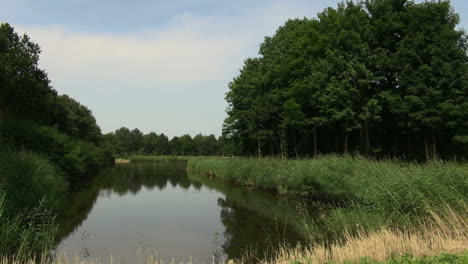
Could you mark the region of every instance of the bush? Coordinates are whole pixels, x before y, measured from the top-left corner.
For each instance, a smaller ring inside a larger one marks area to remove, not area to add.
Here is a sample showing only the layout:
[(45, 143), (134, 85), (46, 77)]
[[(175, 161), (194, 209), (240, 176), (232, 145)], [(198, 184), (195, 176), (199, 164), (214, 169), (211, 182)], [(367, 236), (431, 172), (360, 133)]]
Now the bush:
[(14, 121), (5, 121), (0, 124), (0, 129), (2, 132), (2, 141), (4, 146), (13, 149), (25, 149), (46, 156), (64, 172), (69, 182), (72, 187), (78, 184), (82, 178), (93, 172), (112, 162), (111, 155), (101, 149), (96, 147), (94, 143), (72, 138), (63, 133), (59, 132), (57, 128), (51, 127), (37, 126), (26, 122)]

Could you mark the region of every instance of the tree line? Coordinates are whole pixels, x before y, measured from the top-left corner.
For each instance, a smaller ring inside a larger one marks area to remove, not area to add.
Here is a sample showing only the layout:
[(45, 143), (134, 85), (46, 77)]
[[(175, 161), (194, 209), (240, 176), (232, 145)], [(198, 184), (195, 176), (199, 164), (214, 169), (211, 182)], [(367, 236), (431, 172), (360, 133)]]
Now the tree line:
[(63, 171), (71, 185), (78, 184), (79, 180), (109, 163), (111, 155), (102, 148), (102, 134), (91, 111), (86, 107), (67, 95), (59, 95), (51, 85), (45, 70), (41, 69), (38, 64), (41, 51), (39, 45), (31, 41), (27, 35), (20, 35), (14, 31), (13, 27), (7, 23), (2, 23), (0, 27), (0, 151), (28, 151), (42, 155)]
[(115, 155), (123, 156), (134, 155), (182, 155), (187, 156), (212, 155), (223, 155), (222, 140), (215, 137), (213, 134), (207, 135), (198, 134), (193, 137), (187, 134), (179, 137), (176, 136), (169, 140), (168, 136), (163, 133), (159, 134), (152, 132), (145, 134), (136, 128), (131, 130), (125, 127), (123, 127), (110, 133), (104, 135), (105, 148), (110, 150)]
[(280, 27), (272, 37), (266, 37), (259, 50), (259, 57), (247, 59), (238, 76), (229, 84), (227, 117), (223, 125), (223, 134), (232, 152), (243, 155), (312, 156), (328, 153), (358, 153), (379, 157), (405, 157), (409, 159), (462, 158), (468, 153), (468, 104), (467, 35), (456, 27), (460, 19), (453, 9), (449, 1), (427, 1), (418, 4), (408, 0), (368, 0), (356, 2), (348, 1), (340, 4), (335, 8), (327, 8), (314, 19), (303, 18), (290, 20)]

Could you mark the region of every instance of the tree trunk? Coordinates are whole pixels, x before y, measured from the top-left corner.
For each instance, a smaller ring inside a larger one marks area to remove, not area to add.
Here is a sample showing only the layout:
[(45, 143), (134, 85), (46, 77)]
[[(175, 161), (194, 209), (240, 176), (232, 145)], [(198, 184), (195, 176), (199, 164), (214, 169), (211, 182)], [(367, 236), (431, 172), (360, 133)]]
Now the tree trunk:
[(370, 138), (369, 133), (368, 124), (366, 121), (365, 125), (365, 129), (366, 145), (366, 153), (367, 157), (369, 155), (370, 147)]
[(425, 150), (426, 160), (428, 161), (430, 160), (430, 156), (428, 142), (427, 136), (424, 136), (425, 146)]
[(258, 157), (261, 158), (261, 144), (259, 139), (258, 142)]
[(407, 138), (407, 151), (406, 158), (409, 159), (411, 158), (411, 137), (410, 133), (408, 133)]
[(317, 155), (317, 128), (318, 127), (314, 126), (314, 130), (313, 134), (314, 134), (313, 140), (314, 148), (314, 157), (318, 156)]
[(348, 154), (348, 133), (346, 130), (344, 140), (344, 154)]
[(296, 137), (296, 133), (294, 133), (293, 140), (295, 155), (296, 155), (296, 159), (299, 158), (298, 152), (297, 149)]
[(283, 128), (282, 130), (281, 128), (280, 140), (280, 144), (281, 158), (284, 159), (287, 155), (287, 150), (286, 135)]
[(284, 159), (284, 155), (283, 144), (283, 140), (280, 140), (280, 145), (281, 159)]
[(433, 159), (437, 159), (438, 158), (437, 154), (436, 139), (435, 132), (433, 132), (432, 139), (432, 157)]

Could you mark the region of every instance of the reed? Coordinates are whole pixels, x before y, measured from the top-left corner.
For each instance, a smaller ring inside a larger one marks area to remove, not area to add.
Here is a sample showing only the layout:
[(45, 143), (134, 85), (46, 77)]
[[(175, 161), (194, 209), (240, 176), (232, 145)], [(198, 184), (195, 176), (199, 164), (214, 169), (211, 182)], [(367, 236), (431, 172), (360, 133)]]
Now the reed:
[[(427, 256), (433, 256), (447, 254), (457, 254), (461, 256), (459, 263), (468, 263), (463, 261), (468, 260), (468, 219), (466, 211), (462, 214), (452, 210), (448, 209), (443, 213), (431, 212), (431, 221), (427, 221), (417, 228), (406, 230), (387, 228), (383, 228), (374, 232), (362, 232), (356, 235), (347, 234), (345, 239), (331, 245), (317, 245), (310, 247), (284, 248), (278, 252), (276, 258), (263, 263), (275, 263), (279, 264), (292, 262), (321, 264), (328, 263), (357, 263), (366, 259), (381, 263), (398, 263), (399, 258), (394, 257), (406, 256), (406, 260), (402, 263), (419, 263), (417, 259), (421, 259)], [(440, 263), (454, 263), (457, 262), (447, 262), (440, 257)], [(425, 263), (439, 263), (435, 261), (433, 262), (422, 262)], [(391, 262), (392, 259), (397, 262)]]
[(383, 210), (419, 214), (437, 206), (448, 205), (455, 209), (465, 205), (468, 191), (468, 164), (461, 164), (449, 162), (435, 162), (427, 164), (405, 163), (393, 160), (377, 161), (372, 161), (360, 156), (323, 156), (318, 158), (309, 160), (285, 160), (270, 158), (248, 158), (196, 157), (188, 159), (188, 168), (204, 174), (240, 184), (275, 190), (281, 194), (287, 194), (307, 197), (334, 204), (357, 204), (364, 207), (382, 208)]
[(35, 255), (50, 251), (54, 244), (56, 229), (53, 223), (55, 214), (64, 204), (67, 186), (62, 174), (42, 156), (26, 152), (2, 152), (0, 156), (0, 256), (13, 255), (16, 259), (23, 260), (30, 258)]

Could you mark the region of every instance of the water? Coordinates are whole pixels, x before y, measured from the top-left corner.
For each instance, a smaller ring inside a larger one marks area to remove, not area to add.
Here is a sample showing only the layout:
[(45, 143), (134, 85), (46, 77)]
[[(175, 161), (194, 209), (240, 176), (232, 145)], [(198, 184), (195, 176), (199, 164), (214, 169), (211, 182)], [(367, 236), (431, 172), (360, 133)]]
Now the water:
[(92, 182), (73, 194), (67, 209), (59, 218), (60, 236), (57, 254), (72, 257), (88, 258), (96, 260), (108, 261), (111, 255), (113, 259), (121, 263), (135, 263), (139, 254), (151, 254), (165, 260), (175, 259), (177, 261), (190, 258), (207, 262), (243, 256), (248, 252), (260, 256), (271, 254), (279, 245), (295, 245), (302, 240), (296, 228), (300, 214), (301, 202), (290, 198), (280, 197), (265, 191), (249, 189), (210, 179), (195, 173), (186, 173), (186, 163), (178, 162), (170, 163), (135, 163), (118, 165), (94, 178)]

